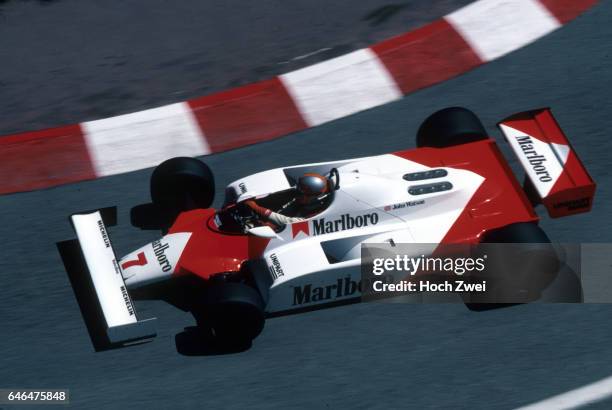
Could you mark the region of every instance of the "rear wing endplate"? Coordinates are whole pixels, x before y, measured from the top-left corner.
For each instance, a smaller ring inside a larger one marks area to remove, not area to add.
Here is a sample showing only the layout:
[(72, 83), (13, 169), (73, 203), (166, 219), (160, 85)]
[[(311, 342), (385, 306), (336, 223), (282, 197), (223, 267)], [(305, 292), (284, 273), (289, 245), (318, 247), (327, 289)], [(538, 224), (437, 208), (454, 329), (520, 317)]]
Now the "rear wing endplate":
[(92, 285), (95, 291), (93, 293), (97, 299), (104, 322), (105, 333), (111, 346), (123, 345), (150, 339), (156, 336), (155, 319), (138, 320), (133, 302), (129, 294), (113, 249), (102, 217), (99, 210), (91, 213), (71, 215), (71, 219)]
[(553, 116), (549, 108), (544, 108), (516, 114), (501, 121), (498, 125), (518, 158), (537, 194), (539, 200), (546, 208), (551, 217), (560, 217), (590, 211), (596, 186), (565, 135)]

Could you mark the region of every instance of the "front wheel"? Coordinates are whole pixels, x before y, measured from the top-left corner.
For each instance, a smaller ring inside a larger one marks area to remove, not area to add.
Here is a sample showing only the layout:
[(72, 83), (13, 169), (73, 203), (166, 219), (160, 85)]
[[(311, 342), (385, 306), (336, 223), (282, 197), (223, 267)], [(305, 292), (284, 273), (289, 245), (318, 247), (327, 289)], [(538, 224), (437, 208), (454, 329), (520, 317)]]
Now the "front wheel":
[(211, 332), (213, 337), (219, 341), (232, 344), (240, 344), (249, 343), (259, 335), (263, 329), (265, 323), (264, 308), (264, 303), (260, 295), (254, 288), (242, 283), (222, 283), (212, 285), (206, 289), (203, 302), (193, 310), (193, 314), (200, 329)]
[(176, 157), (165, 161), (155, 168), (151, 177), (150, 188), (152, 202), (166, 211), (175, 214), (193, 209), (210, 207), (214, 197), (215, 187), (213, 174), (208, 166), (195, 158), (185, 157)]

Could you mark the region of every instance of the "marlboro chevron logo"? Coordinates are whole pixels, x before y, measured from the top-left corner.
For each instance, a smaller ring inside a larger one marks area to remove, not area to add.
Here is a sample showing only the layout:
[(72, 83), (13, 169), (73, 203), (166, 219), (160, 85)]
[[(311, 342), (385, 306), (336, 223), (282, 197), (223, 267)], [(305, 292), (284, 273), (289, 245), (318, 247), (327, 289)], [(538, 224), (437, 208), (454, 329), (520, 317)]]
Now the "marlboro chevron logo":
[(524, 135), (526, 136), (515, 137), (526, 158), (530, 164), (536, 175), (541, 182), (551, 182), (552, 178), (544, 164), (548, 160), (542, 155), (538, 154), (535, 150), (533, 146), (533, 142), (530, 136)]
[(349, 214), (343, 214), (340, 218), (329, 220), (323, 218), (292, 224), (292, 236), (295, 237), (301, 232), (307, 235), (311, 235), (311, 227), (312, 229), (312, 235), (314, 236), (358, 228), (376, 225), (379, 221), (379, 215), (374, 212), (368, 214), (356, 216), (352, 216)]
[(308, 236), (310, 235), (309, 224), (308, 220), (303, 222), (300, 222), (292, 224), (292, 237), (294, 238), (301, 232)]

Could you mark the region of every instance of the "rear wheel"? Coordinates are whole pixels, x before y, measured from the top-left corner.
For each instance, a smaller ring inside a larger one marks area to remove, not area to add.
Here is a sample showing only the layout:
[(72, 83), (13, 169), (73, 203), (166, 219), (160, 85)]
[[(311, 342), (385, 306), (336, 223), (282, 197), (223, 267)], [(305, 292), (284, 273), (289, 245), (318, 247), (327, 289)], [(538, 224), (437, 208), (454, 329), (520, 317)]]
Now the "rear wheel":
[(484, 235), (481, 242), (486, 243), (522, 243), (545, 244), (550, 244), (551, 242), (545, 232), (536, 223), (515, 223), (489, 232)]
[(475, 293), (470, 295), (470, 303), (466, 303), (467, 307), (473, 310), (486, 310), (535, 301), (541, 297), (542, 291), (548, 287), (556, 277), (560, 267), (558, 257), (545, 232), (536, 223), (515, 223), (487, 233), (482, 237), (481, 244), (518, 244), (514, 246), (508, 246), (484, 245), (481, 249), (487, 258), (485, 276), (487, 283), (487, 293)]
[(193, 310), (193, 314), (200, 329), (211, 333), (216, 340), (226, 343), (239, 344), (249, 343), (259, 335), (263, 329), (265, 323), (264, 308), (264, 303), (260, 295), (254, 288), (242, 283), (221, 283), (208, 286), (204, 296), (204, 302)]
[(213, 202), (215, 187), (213, 174), (208, 166), (195, 158), (183, 157), (177, 157), (165, 161), (155, 168), (151, 177), (150, 186), (152, 202), (165, 211), (177, 214), (184, 211), (201, 208), (208, 208)]
[(428, 117), (422, 124), (417, 133), (417, 147), (428, 147), (443, 148), (477, 141), (489, 138), (479, 118), (471, 111), (465, 108), (459, 107), (450, 107), (436, 112)]

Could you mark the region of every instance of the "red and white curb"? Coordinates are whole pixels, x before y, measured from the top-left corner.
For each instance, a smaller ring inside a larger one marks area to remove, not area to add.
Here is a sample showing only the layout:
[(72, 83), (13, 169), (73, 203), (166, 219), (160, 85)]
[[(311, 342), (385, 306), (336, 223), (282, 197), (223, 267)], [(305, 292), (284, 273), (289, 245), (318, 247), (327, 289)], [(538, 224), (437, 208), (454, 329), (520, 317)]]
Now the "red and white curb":
[(590, 384), (546, 399), (538, 402), (515, 409), (516, 410), (570, 410), (577, 409), (612, 398), (612, 376)]
[(175, 156), (201, 156), (273, 139), (397, 100), (408, 93), (448, 79), (521, 48), (555, 30), (595, 4), (597, 0), (478, 0), (424, 27), (357, 51), (267, 80), (208, 96), (129, 114), (57, 128), (0, 137), (0, 194), (38, 189), (152, 167), (165, 159)]

